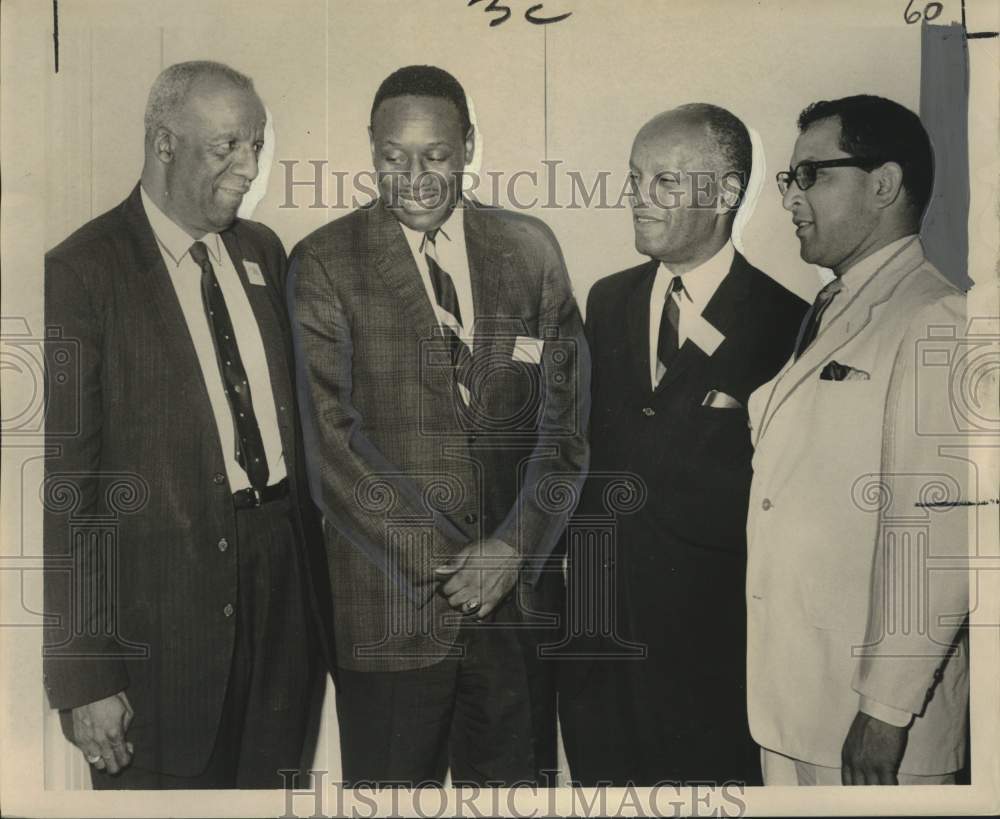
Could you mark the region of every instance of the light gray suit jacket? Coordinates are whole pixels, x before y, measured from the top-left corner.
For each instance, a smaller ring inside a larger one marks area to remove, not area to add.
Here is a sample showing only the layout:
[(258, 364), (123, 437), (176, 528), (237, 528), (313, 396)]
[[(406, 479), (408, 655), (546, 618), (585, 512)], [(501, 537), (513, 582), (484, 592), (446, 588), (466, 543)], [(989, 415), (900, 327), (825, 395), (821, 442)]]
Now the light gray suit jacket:
[[(841, 304), (832, 303), (828, 321), (804, 354), (751, 396), (749, 409), (755, 453), (748, 523), (748, 696), (750, 727), (756, 741), (764, 747), (815, 764), (840, 768), (842, 745), (863, 698), (914, 715), (901, 771), (910, 774), (941, 774), (962, 767), (968, 690), (968, 649), (957, 637), (968, 607), (968, 506), (959, 506), (978, 490), (969, 484), (970, 464), (950, 374), (960, 365), (966, 298), (926, 260), (916, 237)], [(830, 380), (820, 376), (832, 361), (869, 374), (868, 379)]]

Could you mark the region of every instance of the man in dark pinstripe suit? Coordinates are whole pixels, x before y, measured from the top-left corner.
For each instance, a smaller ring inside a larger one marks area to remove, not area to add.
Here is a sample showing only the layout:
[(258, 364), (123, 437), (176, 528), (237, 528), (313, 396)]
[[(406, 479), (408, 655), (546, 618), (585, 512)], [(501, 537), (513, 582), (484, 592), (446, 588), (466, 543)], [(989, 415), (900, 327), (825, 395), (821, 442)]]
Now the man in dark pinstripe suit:
[(265, 115), (250, 79), (219, 63), (195, 62), (172, 65), (154, 82), (146, 112), (145, 162), (140, 183), (121, 205), (88, 223), (45, 256), (45, 307), (49, 331), (48, 366), (60, 368), (60, 354), (71, 348), (80, 389), (50, 391), (48, 397), (44, 537), (46, 576), (45, 684), (51, 705), (61, 711), (65, 730), (92, 764), (94, 788), (173, 788), (280, 787), (279, 768), (298, 768), (305, 735), (310, 687), (320, 665), (304, 577), (311, 508), (301, 480), (300, 441), (291, 376), (291, 350), (282, 289), (286, 260), (281, 243), (268, 227), (236, 218), (238, 206), (256, 173)]

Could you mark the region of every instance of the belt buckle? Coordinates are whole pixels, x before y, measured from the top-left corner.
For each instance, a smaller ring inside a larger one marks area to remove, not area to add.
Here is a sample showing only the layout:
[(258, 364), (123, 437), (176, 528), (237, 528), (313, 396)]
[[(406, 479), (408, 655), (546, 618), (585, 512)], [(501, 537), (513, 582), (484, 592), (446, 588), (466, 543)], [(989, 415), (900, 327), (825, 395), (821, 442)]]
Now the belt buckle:
[(259, 508), (262, 504), (262, 496), (261, 491), (254, 487), (249, 488), (250, 495), (252, 499), (252, 508)]

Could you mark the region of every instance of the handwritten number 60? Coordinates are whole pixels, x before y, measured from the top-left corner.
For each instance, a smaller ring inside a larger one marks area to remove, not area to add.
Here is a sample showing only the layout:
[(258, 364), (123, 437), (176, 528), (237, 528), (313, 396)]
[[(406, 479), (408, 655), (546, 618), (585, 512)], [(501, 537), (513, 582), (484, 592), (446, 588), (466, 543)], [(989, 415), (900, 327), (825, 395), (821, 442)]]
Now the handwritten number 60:
[(939, 2), (931, 2), (926, 5), (922, 14), (918, 11), (912, 10), (914, 0), (909, 0), (903, 15), (904, 19), (907, 24), (914, 24), (922, 18), (929, 22), (937, 18), (943, 12), (943, 5)]

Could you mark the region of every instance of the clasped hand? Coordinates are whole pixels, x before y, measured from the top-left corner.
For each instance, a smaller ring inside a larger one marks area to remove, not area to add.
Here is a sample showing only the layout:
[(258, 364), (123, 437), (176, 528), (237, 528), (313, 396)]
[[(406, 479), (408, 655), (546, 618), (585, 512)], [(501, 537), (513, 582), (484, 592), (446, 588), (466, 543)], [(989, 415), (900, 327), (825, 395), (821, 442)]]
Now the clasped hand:
[(464, 614), (473, 615), (481, 621), (493, 612), (515, 585), (522, 560), (513, 548), (499, 539), (491, 538), (469, 544), (447, 562), (434, 570), (440, 584), (438, 591), (446, 597), (450, 606)]

